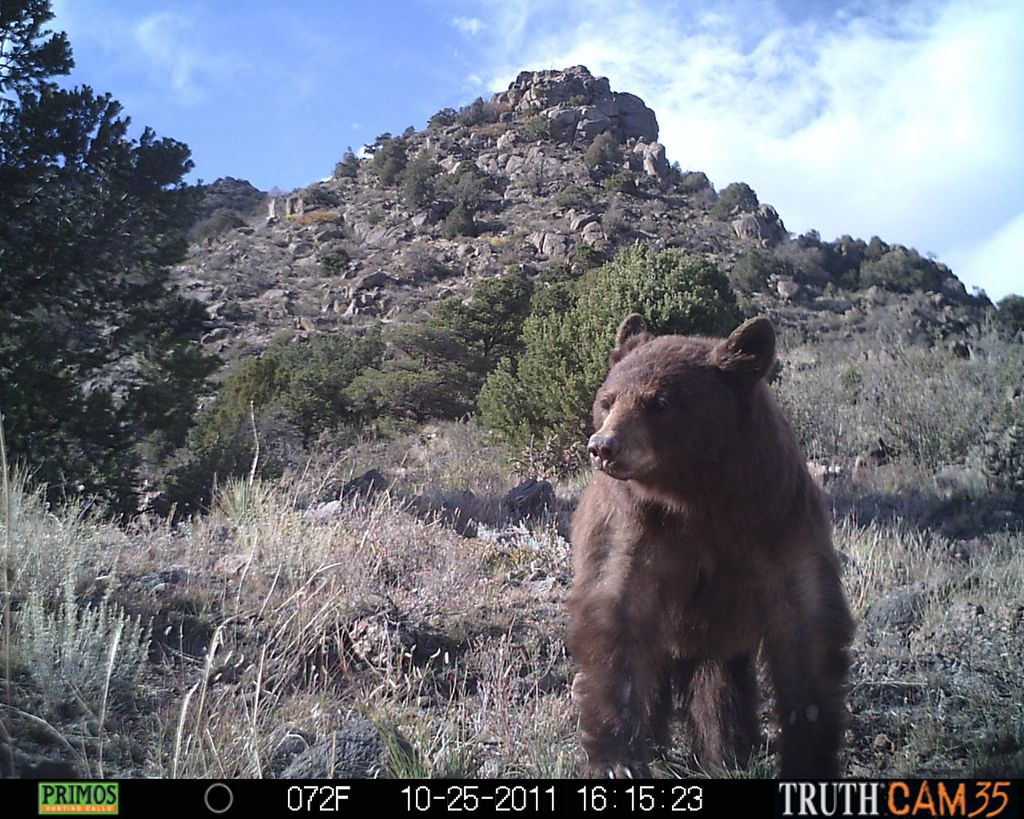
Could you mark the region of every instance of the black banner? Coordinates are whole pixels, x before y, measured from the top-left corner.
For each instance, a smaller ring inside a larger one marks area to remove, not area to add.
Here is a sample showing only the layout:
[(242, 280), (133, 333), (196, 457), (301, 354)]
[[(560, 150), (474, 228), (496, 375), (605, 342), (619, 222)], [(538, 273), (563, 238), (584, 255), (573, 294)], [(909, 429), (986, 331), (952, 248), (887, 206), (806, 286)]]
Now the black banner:
[(148, 816), (154, 811), (181, 811), (181, 816), (367, 816), (376, 811), (415, 816), (532, 816), (581, 815), (595, 817), (633, 815), (641, 816), (910, 817), (963, 817), (967, 819), (1017, 819), (1021, 806), (1021, 780), (941, 780), (790, 782), (759, 780), (693, 780), (601, 781), (475, 780), (471, 781), (401, 780), (302, 781), (294, 780), (128, 780), (101, 782), (0, 781), (0, 801), (5, 816), (87, 815)]

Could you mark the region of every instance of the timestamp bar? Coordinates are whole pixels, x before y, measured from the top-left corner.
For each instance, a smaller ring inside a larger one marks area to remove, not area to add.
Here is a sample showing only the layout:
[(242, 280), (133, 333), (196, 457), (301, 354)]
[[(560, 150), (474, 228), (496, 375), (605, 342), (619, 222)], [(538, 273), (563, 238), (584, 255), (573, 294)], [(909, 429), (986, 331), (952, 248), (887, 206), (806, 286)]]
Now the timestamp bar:
[[(44, 815), (41, 807), (62, 800), (62, 794), (79, 801), (116, 795), (118, 817), (149, 817), (155, 808), (177, 810), (188, 816), (248, 817), (255, 815), (277, 817), (322, 815), (355, 816), (398, 813), (410, 817), (451, 816), (529, 816), (582, 815), (591, 817), (634, 816), (702, 816), (755, 815), (768, 817), (813, 816), (937, 816), (1011, 819), (1020, 813), (1021, 780), (900, 780), (797, 783), (761, 780), (320, 780), (120, 780), (114, 790), (102, 783), (50, 783), (34, 780), (0, 780), (0, 801), (7, 816)], [(61, 815), (77, 815), (66, 805), (61, 805)], [(83, 810), (95, 815), (95, 806), (84, 805)]]

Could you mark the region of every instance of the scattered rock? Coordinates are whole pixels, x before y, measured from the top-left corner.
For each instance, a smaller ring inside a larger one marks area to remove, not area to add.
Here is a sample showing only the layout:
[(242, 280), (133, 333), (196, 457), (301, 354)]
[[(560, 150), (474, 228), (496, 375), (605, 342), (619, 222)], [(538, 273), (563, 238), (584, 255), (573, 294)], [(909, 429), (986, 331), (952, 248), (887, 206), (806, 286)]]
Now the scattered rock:
[(599, 247), (605, 243), (606, 237), (602, 227), (599, 222), (591, 222), (583, 229), (582, 239), (585, 244), (591, 247)]
[(928, 596), (928, 591), (919, 584), (895, 590), (880, 598), (873, 603), (866, 614), (865, 621), (869, 626), (882, 631), (906, 631), (919, 623), (926, 607)]
[(769, 205), (761, 204), (757, 213), (744, 213), (732, 222), (733, 230), (739, 239), (758, 243), (761, 247), (770, 248), (779, 243), (787, 234), (784, 226), (776, 211)]
[(238, 553), (225, 555), (218, 559), (214, 567), (215, 572), (221, 574), (231, 576), (239, 574), (244, 570), (249, 563), (250, 559), (249, 555)]
[(591, 213), (577, 213), (571, 210), (567, 215), (569, 222), (569, 227), (573, 232), (577, 232), (589, 224), (594, 223), (598, 221), (598, 217)]
[(458, 648), (457, 644), (427, 625), (409, 623), (390, 610), (355, 619), (349, 626), (347, 633), (348, 648), (354, 661), (376, 668), (386, 668), (410, 663), (421, 668), (432, 663), (447, 665)]
[(776, 285), (777, 291), (782, 298), (788, 301), (794, 300), (801, 293), (801, 285), (794, 280), (789, 278), (780, 278)]
[(387, 775), (393, 763), (392, 752), (400, 753), (411, 759), (414, 753), (407, 740), (395, 731), (379, 729), (372, 721), (364, 719), (351, 719), (344, 723), (328, 737), (311, 746), (296, 756), (279, 776), (284, 779), (356, 779), (377, 778)]
[(300, 755), (307, 751), (314, 743), (314, 735), (308, 732), (292, 726), (286, 726), (278, 732), (278, 736), (270, 755), (270, 764), (271, 772), (274, 776), (278, 776)]
[(340, 492), (340, 499), (356, 497), (368, 500), (380, 492), (387, 490), (390, 486), (390, 482), (376, 469), (371, 469), (366, 472), (345, 483)]
[(550, 258), (564, 258), (567, 254), (571, 241), (561, 233), (553, 232), (533, 232), (526, 237), (527, 241), (537, 249), (541, 254)]
[(553, 486), (546, 480), (529, 479), (510, 490), (505, 496), (501, 503), (502, 514), (507, 518), (515, 520), (534, 517), (539, 517), (555, 512), (556, 497)]
[(332, 500), (332, 501), (321, 503), (307, 510), (303, 514), (303, 518), (317, 522), (326, 522), (336, 517), (340, 512), (343, 507), (342, 501), (338, 500)]
[(410, 502), (410, 506), (419, 517), (428, 520), (436, 520), (454, 530), (463, 537), (472, 538), (477, 537), (478, 527), (469, 510), (475, 507), (478, 502), (473, 492), (469, 490), (447, 494), (439, 500), (423, 495), (414, 496)]
[(669, 176), (670, 168), (664, 146), (658, 142), (648, 143), (639, 140), (634, 147), (634, 152), (641, 156), (643, 169), (646, 174), (657, 179), (665, 179)]
[(381, 269), (374, 272), (366, 274), (358, 278), (352, 285), (351, 289), (353, 293), (360, 290), (367, 290), (384, 286), (392, 282), (391, 277)]

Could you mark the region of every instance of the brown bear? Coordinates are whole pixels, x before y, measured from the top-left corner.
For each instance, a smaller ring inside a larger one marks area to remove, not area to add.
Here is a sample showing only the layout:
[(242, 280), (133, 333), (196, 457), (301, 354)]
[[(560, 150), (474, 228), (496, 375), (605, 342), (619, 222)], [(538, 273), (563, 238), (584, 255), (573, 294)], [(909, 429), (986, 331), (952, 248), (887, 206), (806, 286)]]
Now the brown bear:
[(845, 692), (853, 625), (844, 594), (823, 495), (811, 477), (794, 434), (764, 380), (775, 360), (775, 332), (767, 318), (750, 319), (725, 339), (651, 335), (642, 317), (632, 314), (619, 327), (609, 375), (597, 394), (593, 410), (595, 430), (587, 448), (596, 474), (582, 496), (572, 522), (574, 577), (570, 600), (570, 649), (581, 667), (572, 687), (581, 712), (582, 742), (589, 756), (588, 777), (650, 776), (648, 761), (670, 740), (670, 720), (676, 703), (691, 732), (694, 756), (709, 770), (745, 762), (758, 739), (756, 659), (760, 648), (767, 662), (781, 731), (781, 773), (784, 778), (833, 778), (839, 775), (839, 751), (845, 724)]

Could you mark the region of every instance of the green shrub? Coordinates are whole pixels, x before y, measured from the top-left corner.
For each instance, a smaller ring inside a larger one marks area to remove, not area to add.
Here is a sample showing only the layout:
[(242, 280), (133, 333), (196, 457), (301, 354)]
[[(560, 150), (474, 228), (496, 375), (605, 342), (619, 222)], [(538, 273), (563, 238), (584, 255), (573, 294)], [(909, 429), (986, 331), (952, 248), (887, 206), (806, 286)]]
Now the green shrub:
[(428, 129), (440, 129), (451, 125), (457, 122), (458, 112), (449, 106), (440, 110), (430, 117), (428, 124)]
[(1024, 338), (1024, 297), (1012, 293), (1000, 300), (997, 304), (997, 310), (995, 314), (995, 322), (1002, 332), (1010, 338)]
[(342, 335), (316, 335), (304, 345), (284, 341), (273, 344), (260, 356), (251, 358), (226, 380), (216, 400), (200, 414), (196, 425), (189, 433), (187, 446), (168, 479), (167, 488), (171, 500), (189, 509), (206, 502), (214, 480), (246, 474), (252, 462), (255, 448), (252, 425), (254, 420), (260, 437), (261, 474), (269, 477), (280, 471), (285, 459), (281, 453), (310, 443), (326, 431), (354, 428), (366, 419), (366, 408), (352, 401), (346, 388), (364, 368), (379, 365), (384, 349), (378, 334), (372, 333), (358, 340)]
[(613, 199), (601, 218), (601, 225), (605, 236), (610, 240), (614, 239), (625, 233), (629, 230), (630, 224), (629, 215), (617, 199)]
[(443, 196), (452, 202), (463, 205), (472, 212), (482, 205), (487, 192), (493, 188), (493, 180), (473, 162), (463, 160), (451, 174), (447, 174), (443, 179)]
[(711, 209), (711, 213), (715, 218), (723, 220), (730, 218), (739, 212), (749, 212), (756, 211), (759, 205), (758, 197), (751, 187), (745, 183), (738, 182), (727, 185), (721, 192), (715, 204)]
[(445, 239), (453, 239), (459, 236), (466, 236), (471, 237), (476, 235), (477, 231), (472, 209), (463, 203), (459, 203), (446, 217), (442, 226), (442, 234)]
[(621, 171), (611, 176), (604, 181), (603, 186), (610, 193), (621, 193), (629, 195), (635, 195), (639, 192), (636, 183), (632, 175), (629, 171)]
[(747, 294), (766, 291), (771, 275), (787, 275), (790, 271), (788, 266), (768, 251), (758, 249), (746, 253), (738, 259), (729, 275), (730, 282), (738, 291)]
[(599, 267), (606, 262), (606, 258), (601, 252), (590, 246), (583, 243), (578, 243), (574, 248), (570, 257), (570, 266), (573, 273), (578, 276), (589, 270)]
[(434, 203), (437, 198), (437, 186), (436, 181), (442, 169), (427, 153), (420, 153), (411, 161), (407, 164), (402, 175), (402, 183), (401, 188), (403, 200), (410, 209), (418, 209), (426, 207)]
[(62, 601), (54, 608), (48, 606), (37, 588), (29, 592), (19, 616), (18, 646), (43, 696), (48, 715), (52, 716), (67, 708), (69, 703), (77, 702), (95, 714), (104, 713), (109, 706), (125, 707), (136, 697), (147, 663), (151, 627), (138, 615), (130, 615), (106, 596), (92, 606), (80, 606), (76, 599), (73, 578), (68, 578), (64, 584)]
[(381, 183), (386, 186), (394, 185), (399, 181), (408, 161), (406, 140), (401, 137), (393, 137), (389, 134), (382, 134), (371, 148), (373, 152), (372, 167)]
[(340, 200), (338, 194), (334, 191), (320, 185), (313, 185), (303, 190), (302, 195), (303, 202), (306, 207), (322, 207), (329, 208), (338, 205)]
[(491, 106), (482, 99), (482, 97), (478, 97), (471, 103), (461, 108), (456, 115), (455, 121), (459, 124), (470, 127), (496, 121), (496, 116)]
[(606, 131), (596, 136), (584, 154), (584, 161), (587, 166), (593, 169), (622, 163), (622, 154), (617, 141), (610, 131)]
[(246, 225), (245, 221), (236, 211), (224, 208), (215, 211), (206, 218), (198, 222), (189, 229), (189, 240), (198, 243), (215, 238), (230, 230)]
[(996, 488), (1010, 492), (1024, 498), (1024, 402), (1018, 396), (1016, 403), (1012, 405), (1008, 422), (995, 424), (986, 437), (983, 462), (985, 474)]
[(680, 192), (688, 194), (692, 194), (711, 189), (711, 183), (705, 173), (689, 171), (680, 173), (679, 181), (677, 187)]
[(349, 178), (353, 179), (357, 177), (360, 161), (349, 146), (341, 161), (336, 164), (334, 171), (335, 178)]
[(557, 207), (561, 209), (580, 208), (586, 208), (592, 206), (592, 198), (590, 192), (578, 185), (570, 184), (558, 191), (552, 198), (552, 203)]
[(346, 391), (354, 403), (369, 408), (372, 415), (400, 421), (458, 418), (472, 411), (480, 388), (485, 378), (503, 356), (510, 355), (516, 348), (532, 295), (532, 283), (522, 271), (512, 270), (500, 276), (483, 280), (474, 286), (467, 298), (449, 298), (438, 303), (429, 319), (391, 327), (384, 333), (389, 355), (378, 365), (364, 370)]
[(347, 271), (351, 262), (351, 258), (349, 252), (343, 247), (339, 246), (331, 249), (323, 254), (318, 258), (318, 262), (324, 275), (340, 275)]
[(536, 114), (525, 117), (522, 121), (519, 127), (521, 132), (526, 139), (530, 141), (538, 141), (549, 138), (551, 134), (551, 122), (548, 117), (539, 114)]
[(907, 294), (915, 290), (941, 291), (943, 280), (949, 275), (941, 266), (931, 260), (921, 257), (916, 251), (897, 246), (879, 256), (878, 261), (865, 261), (861, 264), (859, 274), (859, 283), (862, 288), (876, 285), (883, 289)]
[(576, 296), (563, 311), (533, 312), (524, 323), (519, 357), (503, 359), (485, 383), (478, 399), (482, 421), (515, 446), (537, 445), (564, 452), (585, 439), (594, 394), (607, 373), (609, 356), (618, 324), (632, 311), (643, 314), (654, 333), (697, 333), (720, 334), (731, 330), (742, 318), (725, 276), (711, 264), (676, 249), (654, 253), (636, 246), (621, 253), (614, 261), (585, 274), (574, 289)]
[[(352, 399), (373, 410), (372, 415), (375, 419), (387, 418), (402, 421), (422, 422), (431, 419), (451, 419), (461, 417), (472, 410), (476, 384), (471, 372), (458, 359), (433, 361), (426, 367), (418, 355), (391, 360), (381, 367), (364, 370), (352, 383), (348, 392)], [(426, 347), (441, 346), (447, 341), (430, 328), (418, 327), (413, 331), (418, 334), (417, 344)]]
[(858, 400), (862, 391), (864, 379), (857, 367), (850, 365), (844, 370), (840, 376), (840, 384), (846, 396), (850, 403), (856, 403)]

